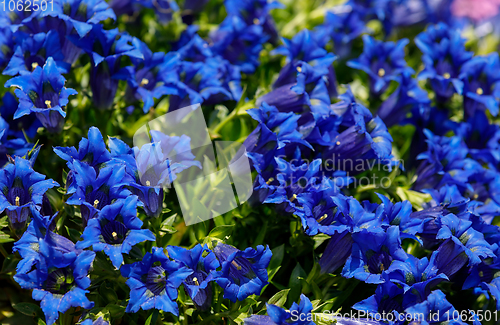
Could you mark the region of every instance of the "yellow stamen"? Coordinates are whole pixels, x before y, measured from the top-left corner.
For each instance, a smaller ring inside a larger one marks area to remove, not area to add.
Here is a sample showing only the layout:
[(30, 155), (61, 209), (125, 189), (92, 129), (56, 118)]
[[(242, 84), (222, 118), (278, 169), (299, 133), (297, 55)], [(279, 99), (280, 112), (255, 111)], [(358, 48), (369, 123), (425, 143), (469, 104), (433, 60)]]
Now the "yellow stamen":
[(149, 84), (149, 80), (145, 78), (144, 77), (141, 81), (140, 85), (141, 87), (145, 85)]
[(299, 73), (302, 72), (302, 69), (299, 65), (296, 69)]
[(446, 79), (450, 79), (451, 77), (450, 73), (447, 72), (443, 74), (443, 77)]
[(46, 108), (51, 108), (51, 101), (49, 100), (45, 100), (45, 105), (48, 107)]
[(325, 213), (324, 215), (317, 220), (318, 223), (322, 221), (328, 217), (329, 216)]
[(381, 262), (380, 264), (380, 270), (382, 273), (385, 269), (383, 264)]
[(267, 185), (268, 183), (268, 185), (274, 181), (274, 178), (271, 177), (271, 179), (270, 177), (266, 183)]
[(151, 186), (151, 184), (149, 180), (147, 181), (146, 182), (146, 186), (149, 186), (147, 187)]
[(477, 88), (476, 92), (478, 95), (482, 95), (484, 92), (482, 88)]
[(253, 22), (256, 26), (257, 25), (261, 22), (260, 21), (258, 18), (254, 18)]
[(20, 206), (20, 200), (19, 196), (16, 196), (15, 200), (15, 204), (16, 206)]
[(479, 271), (478, 276), (479, 274), (479, 276), (481, 279), (484, 275), (483, 271)]
[(194, 276), (193, 280), (196, 285), (199, 286), (199, 283), (197, 278), (195, 277)]
[(337, 140), (336, 145), (340, 145), (340, 141), (338, 141)]
[(292, 197), (290, 200), (290, 202), (293, 202), (297, 197), (296, 193), (295, 195), (294, 193)]
[(34, 62), (31, 64), (32, 70), (37, 69), (35, 68), (39, 66), (37, 62)]
[(242, 269), (242, 267), (240, 266), (233, 260), (231, 263), (236, 267), (238, 271)]
[(116, 232), (112, 232), (112, 237), (115, 239), (117, 239), (117, 233)]
[(381, 67), (378, 71), (378, 75), (379, 77), (383, 77), (386, 73), (384, 69), (382, 68)]
[(96, 199), (94, 202), (94, 206), (93, 204), (94, 208), (98, 208), (97, 207), (99, 203), (99, 200)]

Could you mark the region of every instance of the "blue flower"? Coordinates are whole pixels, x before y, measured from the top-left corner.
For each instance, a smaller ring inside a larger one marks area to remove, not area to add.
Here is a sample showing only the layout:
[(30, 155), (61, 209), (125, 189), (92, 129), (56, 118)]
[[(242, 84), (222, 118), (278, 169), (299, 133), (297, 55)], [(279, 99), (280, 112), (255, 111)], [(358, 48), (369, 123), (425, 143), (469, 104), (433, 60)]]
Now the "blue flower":
[(48, 58), (51, 57), (55, 60), (58, 70), (62, 73), (67, 73), (69, 70), (69, 65), (63, 61), (64, 59), (64, 54), (62, 53), (59, 35), (57, 31), (50, 31), (47, 33), (39, 33), (23, 39), (15, 49), (14, 54), (2, 74), (6, 75), (15, 76), (19, 74), (29, 74), (38, 66), (43, 66)]
[(173, 246), (167, 246), (167, 250), (170, 258), (193, 271), (194, 272), (184, 280), (183, 284), (186, 291), (193, 301), (196, 308), (200, 310), (204, 311), (210, 308), (212, 301), (212, 289), (211, 282), (215, 279), (214, 275), (214, 271), (219, 268), (220, 264), (213, 252), (212, 252), (205, 247), (199, 244), (189, 250), (181, 247)]
[(499, 100), (500, 94), (500, 65), (498, 53), (492, 53), (487, 56), (483, 57), (478, 56), (473, 58), (462, 66), (461, 72), (459, 77), (464, 83), (464, 105), (466, 113), (469, 117), (474, 117), (477, 111), (483, 111), (488, 109), (492, 115), (497, 116), (500, 102)]
[(90, 57), (91, 61), (90, 84), (92, 92), (92, 98), (96, 107), (100, 109), (108, 109), (112, 106), (118, 85), (118, 74), (122, 57), (127, 56), (131, 58), (143, 59), (143, 55), (137, 46), (137, 42), (134, 42), (134, 38), (127, 34), (118, 32), (118, 29), (104, 30), (101, 24), (92, 25), (91, 31), (86, 36), (81, 38), (73, 36), (70, 38), (73, 43), (87, 53)]
[(99, 23), (109, 18), (116, 20), (116, 16), (114, 12), (104, 0), (56, 0), (54, 6), (54, 10), (43, 14), (48, 15), (55, 15), (66, 22), (68, 30), (72, 30), (74, 28), (80, 38), (85, 37), (92, 29), (94, 25), (99, 25)]
[(259, 295), (264, 286), (268, 284), (268, 277), (266, 268), (269, 264), (272, 254), (271, 250), (267, 247), (260, 245), (255, 249), (250, 247), (242, 251), (232, 246), (220, 243), (212, 249), (217, 257), (222, 267), (221, 271), (218, 273), (216, 281), (224, 290), (224, 298), (231, 300), (232, 302), (241, 301), (253, 294)]
[(93, 322), (91, 318), (88, 318), (81, 322), (80, 325), (107, 325), (111, 324), (107, 321), (105, 321), (101, 316), (94, 321)]
[(110, 259), (114, 267), (119, 269), (123, 262), (123, 258), (122, 254), (128, 254), (134, 245), (147, 240), (154, 241), (156, 236), (148, 229), (141, 229), (142, 222), (137, 216), (137, 196), (130, 196), (125, 199), (119, 200), (113, 204), (103, 207), (96, 218), (90, 220), (81, 237), (84, 239), (76, 244), (76, 249), (83, 249), (92, 246), (93, 251), (103, 251)]
[(59, 185), (51, 179), (45, 179), (45, 175), (40, 174), (34, 171), (29, 161), (20, 157), (15, 157), (13, 163), (10, 163), (0, 170), (0, 211), (6, 211), (10, 222), (13, 228), (17, 230), (23, 229), (28, 219), (31, 214), (30, 207), (34, 205), (41, 208), (43, 195), (49, 189)]
[(469, 266), (475, 265), (480, 263), (482, 259), (489, 257), (495, 257), (490, 244), (484, 240), (483, 234), (472, 228), (472, 222), (467, 220), (460, 219), (456, 216), (452, 214), (449, 214), (440, 218), (441, 228), (437, 234), (436, 239), (446, 239), (451, 238), (453, 242), (463, 248), (469, 259)]
[(130, 299), (125, 312), (137, 312), (139, 309), (148, 310), (153, 308), (177, 315), (179, 314), (177, 303), (175, 301), (178, 295), (178, 288), (193, 271), (177, 262), (170, 261), (165, 254), (163, 248), (153, 247), (152, 253), (146, 253), (142, 261), (122, 266), (121, 271), (122, 275), (127, 278), (126, 284), (130, 287)]
[(269, 39), (269, 36), (265, 35), (262, 26), (258, 24), (246, 24), (244, 20), (238, 16), (230, 15), (218, 26), (220, 27), (209, 35), (213, 43), (211, 47), (213, 52), (220, 55), (232, 64), (237, 66), (245, 73), (253, 73), (259, 65), (259, 55), (264, 43)]
[(33, 148), (33, 144), (27, 143), (24, 137), (17, 138), (15, 137), (13, 138), (8, 136), (10, 129), (9, 125), (0, 115), (0, 167), (5, 165), (8, 161), (9, 155), (24, 156)]
[(36, 300), (41, 301), (40, 305), (45, 315), (47, 325), (53, 325), (59, 316), (59, 312), (64, 313), (71, 307), (76, 307), (91, 308), (94, 304), (84, 295), (89, 292), (87, 289), (91, 282), (88, 273), (94, 259), (96, 253), (89, 251), (79, 251), (75, 249), (73, 243), (69, 252), (64, 253), (50, 241), (44, 240), (40, 240), (35, 247), (40, 251), (39, 259), (36, 263), (36, 268), (28, 273), (18, 273), (14, 277), (21, 287), (27, 289), (33, 289), (32, 297)]
[(159, 84), (158, 73), (160, 69), (160, 65), (164, 62), (165, 53), (161, 52), (157, 52), (153, 53), (144, 42), (134, 38), (132, 42), (137, 44), (135, 46), (140, 50), (143, 56), (143, 59), (131, 58), (133, 65), (123, 68), (114, 77), (126, 80), (128, 82), (129, 90), (126, 95), (128, 99), (139, 99), (143, 101), (143, 109), (144, 113), (147, 113), (154, 103), (154, 98), (159, 98), (166, 94), (178, 94), (178, 91), (174, 88)]
[(468, 260), (469, 260), (468, 255), (465, 251), (463, 244), (458, 244), (450, 238), (446, 240), (440, 245), (438, 249), (433, 252), (431, 256), (430, 263), (441, 273), (445, 274), (449, 278), (459, 271), (462, 267), (466, 265)]
[(272, 324), (281, 325), (314, 325), (312, 313), (313, 307), (311, 302), (305, 295), (301, 294), (300, 298), (300, 303), (298, 304), (294, 302), (288, 311), (278, 306), (272, 304), (266, 303), (268, 316), (258, 315), (252, 315), (244, 320), (244, 325), (274, 325)]
[(450, 315), (454, 315), (455, 309), (447, 300), (445, 294), (440, 290), (435, 290), (427, 296), (426, 300), (408, 308), (404, 311), (408, 314), (414, 315), (420, 324), (426, 325), (433, 324), (438, 324), (444, 322), (452, 324), (466, 324), (453, 319), (455, 318)]
[(172, 13), (179, 10), (177, 3), (173, 0), (161, 0), (157, 1), (153, 0), (138, 0), (135, 2), (144, 7), (154, 9), (158, 17), (159, 22), (165, 24), (169, 22), (172, 18)]
[(94, 168), (75, 159), (73, 163), (75, 170), (75, 174), (76, 190), (70, 198), (66, 202), (67, 204), (80, 206), (83, 225), (86, 226), (89, 220), (95, 218), (102, 208), (113, 203), (116, 199), (124, 199), (131, 193), (123, 187), (128, 183), (124, 181), (125, 173), (125, 166), (119, 164), (102, 168), (97, 176)]
[(407, 114), (415, 110), (418, 110), (431, 103), (426, 92), (420, 88), (416, 80), (412, 77), (410, 72), (406, 71), (401, 74), (398, 88), (382, 103), (377, 112), (377, 114), (384, 122), (387, 127), (390, 127), (401, 122), (405, 119)]
[(440, 101), (447, 101), (455, 92), (462, 95), (463, 89), (463, 82), (460, 78), (460, 71), (463, 65), (472, 58), (473, 53), (465, 51), (464, 41), (461, 37), (458, 31), (454, 31), (443, 23), (429, 26), (427, 30), (418, 35), (415, 39), (415, 43), (423, 53), (422, 60), (425, 64), (425, 68), (419, 75), (419, 80), (429, 79), (432, 87), (436, 94), (436, 98)]
[(352, 234), (353, 243), (351, 256), (348, 259), (342, 271), (343, 276), (349, 278), (353, 277), (367, 283), (382, 283), (384, 280), (382, 274), (386, 272), (394, 262), (398, 260), (403, 262), (407, 259), (407, 255), (401, 247), (401, 239), (399, 235), (399, 227), (395, 226), (391, 226), (385, 232), (373, 230), (369, 231), (365, 229)]
[(333, 41), (334, 49), (335, 53), (341, 58), (347, 57), (351, 52), (351, 42), (367, 30), (367, 28), (359, 12), (355, 10), (352, 10), (348, 12), (335, 13), (330, 11), (325, 14), (325, 19), (322, 25), (317, 27), (313, 36), (318, 44), (323, 47), (327, 44), (330, 39)]
[(352, 68), (364, 71), (369, 75), (370, 81), (370, 92), (377, 96), (381, 95), (387, 88), (391, 80), (398, 80), (399, 75), (404, 72), (413, 73), (413, 70), (406, 65), (404, 47), (409, 43), (408, 39), (402, 39), (396, 43), (392, 42), (384, 42), (376, 40), (368, 35), (363, 35), (364, 48), (363, 52), (359, 58), (348, 62), (347, 65)]
[(426, 257), (419, 259), (409, 254), (407, 260), (403, 261), (395, 260), (388, 270), (392, 282), (402, 285), (405, 291), (405, 294), (403, 302), (404, 305), (411, 305), (425, 301), (431, 292), (431, 288), (444, 281), (448, 280), (447, 276), (434, 267), (433, 263), (430, 263)]
[[(5, 129), (8, 129), (5, 135), (11, 137), (19, 139), (24, 139), (26, 135), (29, 139), (34, 138), (37, 132), (38, 128), (42, 126), (40, 122), (36, 117), (34, 113), (15, 119), (14, 118), (15, 113), (18, 107), (18, 101), (12, 93), (8, 92), (2, 97), (2, 104), (3, 104), (0, 108), (0, 112), (1, 116), (9, 126), (5, 126)], [(0, 128), (4, 130), (4, 127)]]
[(33, 72), (29, 74), (18, 76), (7, 81), (5, 87), (16, 87), (15, 93), (19, 100), (19, 105), (14, 117), (15, 119), (34, 112), (42, 124), (50, 132), (59, 132), (63, 126), (66, 113), (63, 108), (68, 104), (68, 96), (78, 94), (74, 89), (64, 87), (66, 80), (60, 73), (53, 58), (49, 57), (43, 67), (37, 66)]

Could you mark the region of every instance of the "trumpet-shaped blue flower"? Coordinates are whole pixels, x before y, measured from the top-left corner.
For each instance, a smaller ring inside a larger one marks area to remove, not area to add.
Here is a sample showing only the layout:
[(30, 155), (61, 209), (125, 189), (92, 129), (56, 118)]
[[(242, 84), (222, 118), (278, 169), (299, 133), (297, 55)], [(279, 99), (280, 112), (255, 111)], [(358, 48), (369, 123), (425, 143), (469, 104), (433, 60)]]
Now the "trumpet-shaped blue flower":
[(121, 60), (123, 56), (127, 56), (131, 58), (143, 59), (143, 55), (137, 46), (137, 42), (134, 42), (134, 38), (127, 34), (118, 32), (118, 29), (104, 30), (101, 24), (92, 25), (91, 31), (84, 37), (80, 38), (74, 36), (70, 38), (73, 43), (87, 53), (90, 57), (91, 61), (90, 84), (92, 92), (92, 98), (96, 107), (100, 109), (108, 109), (112, 106), (117, 89)]
[(113, 204), (103, 207), (96, 218), (90, 220), (82, 235), (83, 240), (76, 244), (76, 249), (83, 249), (92, 246), (93, 251), (103, 251), (110, 259), (114, 267), (119, 269), (123, 262), (123, 258), (122, 254), (128, 254), (134, 245), (147, 240), (154, 241), (156, 236), (148, 229), (141, 229), (142, 222), (137, 216), (137, 196), (130, 196), (125, 199), (119, 200)]
[(234, 302), (237, 300), (241, 301), (253, 294), (259, 295), (264, 286), (268, 284), (268, 277), (266, 268), (269, 264), (272, 254), (271, 250), (267, 247), (260, 245), (255, 249), (250, 247), (242, 251), (232, 246), (220, 243), (212, 249), (221, 264), (222, 269), (218, 272), (216, 281), (224, 290), (224, 297)]
[(212, 252), (205, 247), (198, 244), (190, 250), (181, 247), (173, 246), (168, 246), (167, 248), (170, 258), (193, 271), (193, 273), (186, 278), (183, 284), (186, 291), (193, 301), (196, 308), (203, 311), (211, 307), (212, 299), (212, 289), (211, 282), (215, 279), (214, 272), (220, 265), (220, 264), (213, 252)]
[(15, 93), (19, 100), (19, 105), (14, 117), (15, 119), (34, 112), (44, 127), (45, 127), (51, 132), (58, 132), (62, 129), (66, 115), (64, 107), (68, 104), (68, 96), (78, 94), (74, 89), (64, 87), (66, 80), (60, 73), (53, 58), (49, 56), (43, 67), (37, 66), (33, 72), (29, 74), (18, 76), (7, 81), (5, 87), (16, 87)]
[(45, 315), (47, 325), (53, 325), (58, 318), (59, 312), (64, 313), (71, 307), (76, 307), (91, 308), (94, 304), (84, 295), (89, 292), (87, 289), (91, 282), (88, 273), (94, 259), (96, 253), (89, 251), (79, 251), (74, 248), (74, 244), (71, 252), (64, 254), (58, 248), (51, 245), (50, 241), (41, 240), (38, 247), (40, 254), (40, 259), (36, 264), (36, 268), (28, 273), (18, 273), (14, 277), (21, 287), (27, 289), (33, 289), (32, 297), (36, 300), (41, 301), (40, 305)]
[(177, 262), (169, 260), (165, 254), (163, 248), (153, 247), (152, 253), (146, 253), (142, 261), (122, 266), (121, 273), (124, 277), (128, 278), (126, 283), (131, 289), (129, 302), (125, 311), (136, 313), (139, 309), (148, 310), (152, 308), (169, 312), (175, 315), (179, 314), (178, 307), (176, 301), (179, 287), (193, 271)]
[(382, 283), (384, 280), (381, 274), (386, 272), (394, 262), (398, 260), (403, 262), (407, 259), (407, 255), (401, 247), (401, 239), (399, 235), (399, 227), (395, 226), (391, 226), (385, 232), (379, 231), (378, 232), (365, 230), (352, 234), (353, 242), (352, 253), (346, 262), (342, 272), (343, 276), (349, 278), (353, 277), (367, 283)]
[(451, 29), (443, 23), (429, 26), (427, 30), (418, 35), (415, 39), (415, 43), (423, 53), (422, 60), (425, 65), (425, 69), (418, 75), (420, 80), (426, 79), (430, 80), (431, 85), (436, 94), (436, 98), (440, 101), (446, 101), (455, 93), (462, 94), (463, 90), (463, 82), (460, 78), (460, 72), (464, 64), (471, 59), (473, 54), (465, 50), (464, 41), (458, 32)]
[[(14, 115), (18, 108), (18, 102), (15, 96), (12, 93), (8, 92), (2, 97), (2, 104), (3, 104), (0, 108), (0, 114), (3, 119), (9, 125), (1, 128), (7, 130), (5, 136), (11, 137), (19, 139), (24, 139), (25, 135), (31, 139), (36, 135), (38, 128), (42, 126), (39, 120), (37, 119), (35, 114), (33, 113), (14, 119)], [(15, 155), (23, 156), (19, 154)]]
[(289, 310), (286, 310), (278, 306), (272, 304), (266, 303), (268, 316), (262, 315), (253, 315), (243, 321), (245, 325), (314, 325), (312, 314), (313, 307), (311, 302), (305, 295), (301, 294), (300, 298), (300, 303), (298, 304), (294, 302)]
[(496, 116), (498, 113), (500, 101), (499, 102), (500, 92), (500, 63), (498, 53), (492, 53), (485, 57), (476, 56), (462, 66), (460, 77), (464, 82), (464, 103), (466, 114), (471, 117), (475, 117), (476, 111), (483, 111), (488, 109), (492, 115)]
[(404, 47), (409, 43), (408, 39), (402, 39), (396, 43), (392, 42), (384, 42), (376, 40), (368, 35), (363, 35), (364, 51), (359, 58), (348, 62), (347, 65), (352, 68), (364, 71), (369, 75), (370, 83), (370, 91), (377, 96), (381, 95), (387, 88), (391, 80), (399, 80), (399, 75), (404, 72), (413, 73), (413, 70), (406, 65)]
[(41, 208), (43, 195), (49, 189), (59, 185), (51, 179), (45, 179), (45, 175), (40, 174), (34, 171), (29, 161), (20, 157), (15, 157), (13, 163), (10, 163), (0, 170), (0, 211), (6, 211), (10, 222), (13, 228), (17, 230), (23, 229), (27, 221), (31, 214), (30, 207), (34, 205)]
[(458, 320), (451, 320), (450, 315), (454, 315), (455, 309), (447, 300), (445, 294), (440, 290), (435, 290), (427, 296), (426, 300), (408, 308), (405, 311), (406, 313), (414, 316), (416, 321), (417, 319), (420, 324), (426, 325), (433, 324), (438, 324), (444, 322), (455, 324), (466, 324)]
[(125, 166), (120, 164), (103, 168), (99, 172), (98, 176), (94, 168), (77, 160), (73, 160), (73, 164), (76, 171), (74, 175), (76, 184), (76, 190), (66, 203), (72, 205), (79, 205), (81, 210), (83, 225), (86, 226), (89, 220), (95, 218), (101, 209), (106, 206), (111, 204), (116, 200), (125, 198), (131, 193), (125, 187), (128, 183), (124, 180), (125, 174)]
[(19, 74), (29, 74), (38, 66), (43, 66), (48, 58), (51, 57), (55, 60), (58, 70), (62, 73), (66, 73), (69, 69), (69, 65), (63, 61), (64, 59), (64, 55), (61, 50), (60, 38), (58, 32), (53, 30), (46, 33), (39, 33), (24, 39), (20, 43), (15, 49), (14, 55), (13, 55), (3, 73), (5, 75), (15, 76)]

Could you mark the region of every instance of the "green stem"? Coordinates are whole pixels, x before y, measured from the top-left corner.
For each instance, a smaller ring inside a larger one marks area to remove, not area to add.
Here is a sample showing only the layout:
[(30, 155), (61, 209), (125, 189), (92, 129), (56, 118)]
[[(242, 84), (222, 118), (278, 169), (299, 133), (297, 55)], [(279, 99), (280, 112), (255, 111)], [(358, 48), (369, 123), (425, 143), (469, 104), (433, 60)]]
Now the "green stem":
[(3, 258), (7, 258), (8, 254), (4, 247), (2, 247), (4, 246), (0, 244), (0, 253), (5, 257)]

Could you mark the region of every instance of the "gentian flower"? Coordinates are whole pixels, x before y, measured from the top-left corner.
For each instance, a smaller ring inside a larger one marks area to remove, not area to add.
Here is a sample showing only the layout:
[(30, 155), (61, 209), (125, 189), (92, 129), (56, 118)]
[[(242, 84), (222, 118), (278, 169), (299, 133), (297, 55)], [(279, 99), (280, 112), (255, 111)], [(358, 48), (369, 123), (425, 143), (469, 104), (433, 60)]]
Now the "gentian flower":
[(221, 265), (212, 251), (199, 244), (189, 250), (181, 247), (173, 246), (167, 246), (167, 250), (170, 258), (193, 271), (193, 273), (186, 278), (183, 283), (185, 289), (187, 293), (191, 298), (196, 308), (200, 310), (204, 311), (210, 308), (212, 301), (212, 288), (211, 283), (214, 279), (214, 271)]
[(440, 245), (438, 249), (433, 252), (431, 256), (430, 263), (441, 273), (445, 274), (449, 278), (459, 271), (462, 267), (466, 265), (469, 259), (468, 255), (465, 251), (463, 244), (458, 244), (450, 238), (446, 240)]
[(33, 299), (41, 301), (40, 305), (45, 315), (47, 325), (53, 325), (59, 316), (59, 312), (64, 313), (71, 307), (81, 307), (89, 309), (93, 307), (94, 303), (88, 300), (85, 294), (89, 292), (87, 289), (90, 285), (91, 281), (88, 275), (89, 270), (95, 257), (95, 253), (91, 251), (82, 251), (76, 250), (71, 242), (72, 246), (67, 243), (69, 252), (63, 253), (49, 241), (41, 240), (38, 245), (40, 253), (40, 259), (36, 264), (36, 268), (28, 273), (19, 273), (14, 276), (15, 281), (24, 289), (33, 289)]
[(76, 242), (76, 249), (83, 249), (92, 246), (93, 251), (103, 251), (110, 259), (114, 267), (119, 269), (123, 262), (123, 258), (122, 254), (128, 254), (134, 245), (147, 240), (154, 241), (156, 236), (148, 229), (141, 229), (142, 222), (137, 216), (137, 196), (130, 196), (125, 199), (119, 200), (113, 204), (103, 207), (96, 218), (89, 220), (87, 225), (82, 234), (83, 241)]
[(325, 19), (322, 25), (317, 27), (313, 36), (318, 44), (323, 48), (331, 38), (333, 42), (335, 52), (340, 58), (344, 58), (351, 54), (352, 41), (358, 37), (367, 30), (364, 22), (359, 12), (355, 10), (351, 10), (348, 12), (343, 12), (337, 13), (330, 11), (325, 14)]
[(24, 228), (28, 219), (31, 215), (30, 207), (34, 205), (40, 208), (42, 204), (42, 197), (48, 189), (59, 185), (51, 179), (45, 179), (45, 175), (40, 174), (34, 171), (29, 161), (20, 157), (15, 157), (13, 163), (10, 163), (0, 170), (0, 211), (6, 211), (13, 229), (17, 231)]
[(265, 35), (262, 26), (258, 24), (247, 25), (244, 20), (238, 16), (230, 15), (218, 26), (220, 27), (209, 35), (213, 43), (211, 48), (214, 53), (220, 55), (234, 65), (238, 66), (243, 73), (253, 73), (259, 65), (259, 55), (264, 43), (269, 39), (269, 36)]
[(409, 39), (402, 39), (396, 43), (392, 42), (384, 42), (376, 40), (368, 35), (363, 35), (364, 48), (363, 52), (359, 58), (348, 62), (347, 64), (350, 68), (361, 70), (367, 73), (370, 79), (370, 92), (376, 96), (380, 96), (387, 88), (391, 80), (398, 80), (399, 75), (404, 72), (413, 73), (413, 70), (406, 65), (404, 47), (409, 43)]
[(59, 132), (63, 126), (66, 113), (63, 108), (68, 104), (68, 96), (78, 94), (74, 89), (64, 87), (66, 80), (60, 73), (53, 58), (49, 57), (43, 67), (37, 66), (32, 73), (15, 77), (7, 81), (5, 87), (16, 87), (15, 93), (19, 100), (19, 105), (14, 117), (15, 119), (34, 112), (42, 124), (50, 132)]
[(24, 39), (20, 43), (15, 49), (14, 54), (2, 74), (6, 75), (15, 76), (19, 74), (29, 74), (38, 66), (43, 66), (48, 58), (52, 57), (56, 63), (58, 70), (62, 73), (67, 73), (69, 69), (69, 65), (63, 61), (64, 59), (64, 55), (61, 50), (61, 46), (58, 31), (50, 31), (47, 33), (39, 33)]
[(169, 312), (175, 315), (179, 314), (177, 303), (175, 301), (178, 294), (178, 288), (193, 271), (177, 262), (170, 261), (165, 254), (163, 248), (153, 247), (152, 253), (147, 252), (142, 261), (122, 266), (121, 271), (122, 276), (128, 278), (126, 283), (131, 289), (129, 302), (125, 311), (136, 313), (139, 309), (148, 310), (152, 308)]
[(408, 258), (406, 253), (401, 247), (401, 239), (399, 235), (399, 227), (395, 226), (391, 226), (385, 232), (381, 231), (374, 231), (362, 230), (359, 232), (353, 233), (352, 238), (354, 242), (352, 248), (352, 254), (348, 259), (342, 271), (343, 276), (349, 278), (353, 277), (367, 283), (382, 283), (384, 280), (381, 274), (385, 273), (396, 260), (404, 262)]
[(9, 139), (8, 135), (10, 132), (9, 124), (0, 116), (0, 166), (4, 166), (8, 161), (8, 155), (12, 154), (16, 156), (24, 156), (33, 148), (33, 144), (27, 143), (24, 138), (13, 138)]
[[(5, 135), (11, 137), (19, 139), (24, 139), (25, 135), (30, 139), (34, 138), (37, 132), (38, 128), (42, 126), (40, 122), (36, 117), (34, 113), (20, 117), (14, 120), (14, 115), (18, 108), (18, 102), (15, 96), (11, 93), (7, 91), (2, 98), (2, 105), (0, 108), (0, 113), (1, 117), (9, 125), (5, 127), (7, 130)], [(15, 155), (24, 156), (21, 154), (17, 154)], [(0, 129), (5, 129), (3, 127)]]
[(463, 82), (460, 78), (460, 71), (463, 65), (472, 58), (473, 53), (465, 51), (464, 41), (461, 37), (458, 31), (453, 30), (443, 23), (429, 26), (427, 30), (418, 35), (415, 39), (415, 43), (423, 53), (422, 60), (425, 65), (425, 69), (417, 76), (421, 80), (428, 79), (436, 95), (437, 100), (443, 102), (447, 101), (454, 93), (462, 94), (463, 90)]
[(398, 88), (382, 103), (377, 112), (377, 114), (384, 122), (387, 127), (390, 127), (403, 121), (408, 113), (430, 104), (430, 101), (426, 92), (420, 88), (416, 80), (412, 77), (410, 72), (404, 71), (401, 75)]
[(440, 218), (441, 228), (437, 234), (436, 239), (446, 239), (451, 238), (453, 242), (463, 248), (469, 259), (469, 266), (475, 265), (480, 263), (482, 259), (489, 257), (495, 257), (490, 244), (484, 240), (483, 234), (472, 228), (472, 222), (467, 220), (460, 219), (453, 214), (449, 214)]
[(244, 325), (268, 325), (272, 324), (281, 325), (314, 325), (315, 323), (311, 320), (313, 307), (311, 302), (305, 295), (301, 294), (300, 298), (300, 303), (298, 304), (294, 302), (289, 310), (286, 310), (278, 306), (272, 304), (266, 303), (268, 316), (266, 315), (252, 315), (244, 320)]
[(5, 67), (8, 63), (13, 53), (14, 43), (12, 32), (8, 23), (7, 23), (2, 27), (0, 29), (0, 43), (5, 45), (0, 51), (0, 67), (5, 68)]
[(498, 53), (492, 53), (485, 57), (476, 56), (462, 66), (460, 77), (464, 82), (464, 105), (467, 116), (474, 117), (478, 110), (483, 111), (488, 109), (492, 115), (496, 116), (498, 113), (500, 102), (499, 98), (500, 94), (500, 65)]
[(219, 243), (212, 249), (221, 264), (222, 269), (218, 272), (216, 281), (224, 290), (224, 298), (231, 300), (232, 302), (241, 301), (253, 294), (259, 295), (264, 286), (268, 284), (268, 277), (266, 268), (269, 264), (272, 254), (271, 250), (267, 247), (260, 245), (255, 249), (250, 247), (242, 251), (232, 246), (223, 243)]
[(320, 46), (312, 33), (305, 28), (295, 35), (291, 40), (283, 39), (284, 45), (277, 48), (270, 54), (280, 54), (287, 57), (287, 63), (281, 70), (278, 78), (273, 85), (273, 89), (279, 89), (280, 87), (296, 83), (298, 78), (297, 72), (303, 68), (297, 63), (304, 62), (318, 71), (313, 73), (322, 75), (328, 92), (328, 97), (332, 98), (337, 96), (337, 90), (336, 79), (332, 64), (335, 60), (336, 56), (328, 52)]
[(80, 206), (83, 225), (86, 226), (89, 220), (95, 218), (100, 210), (104, 207), (111, 204), (116, 200), (125, 198), (131, 193), (123, 187), (128, 184), (124, 182), (125, 170), (125, 166), (119, 164), (102, 168), (97, 176), (94, 168), (75, 159), (73, 163), (75, 170), (75, 174), (76, 190), (70, 198), (66, 202), (67, 204)]
[(92, 25), (92, 30), (84, 37), (80, 38), (74, 36), (69, 38), (75, 45), (81, 47), (91, 58), (90, 84), (92, 92), (92, 98), (96, 107), (100, 109), (108, 109), (112, 106), (118, 85), (118, 75), (122, 56), (127, 56), (131, 58), (143, 59), (143, 55), (137, 47), (137, 42), (134, 42), (134, 38), (127, 34), (121, 33), (116, 29), (108, 30), (104, 30), (101, 24)]
[(456, 320), (451, 321), (449, 315), (453, 315), (456, 310), (451, 304), (447, 301), (446, 296), (441, 290), (435, 290), (430, 293), (423, 302), (418, 303), (415, 305), (407, 308), (405, 311), (408, 314), (413, 315), (419, 318), (414, 320), (421, 322), (419, 323), (423, 325), (436, 324), (444, 322), (448, 322), (456, 324), (466, 324)]

